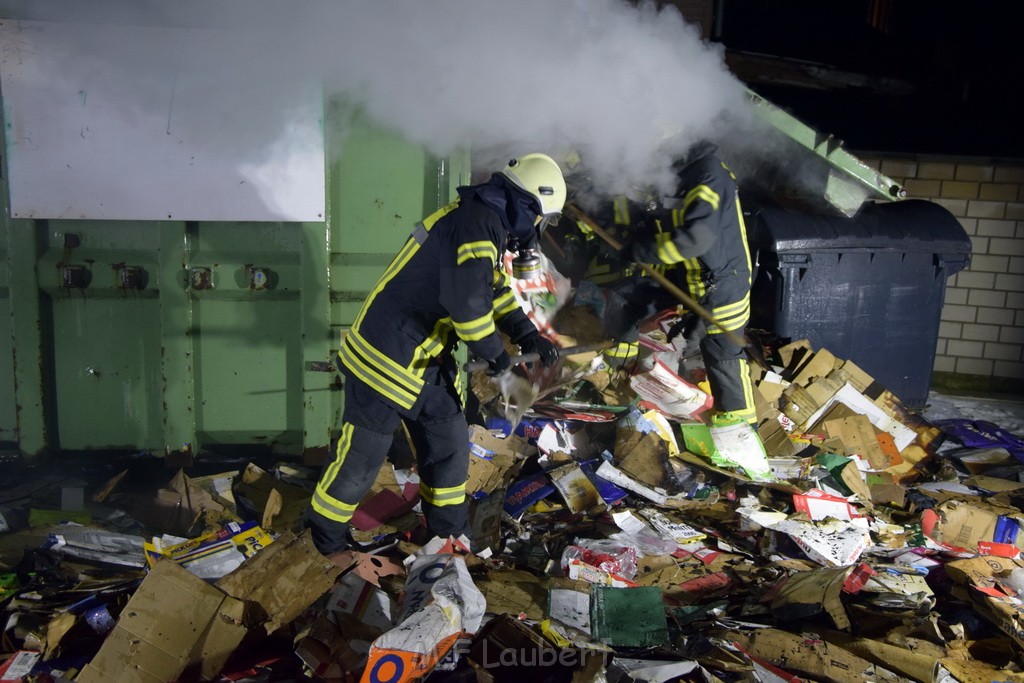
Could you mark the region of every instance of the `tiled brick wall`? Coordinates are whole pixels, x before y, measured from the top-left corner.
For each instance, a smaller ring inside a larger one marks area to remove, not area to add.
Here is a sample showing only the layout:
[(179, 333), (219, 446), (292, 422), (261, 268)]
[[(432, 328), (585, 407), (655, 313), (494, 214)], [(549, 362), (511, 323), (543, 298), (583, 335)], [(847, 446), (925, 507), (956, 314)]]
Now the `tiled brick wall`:
[(886, 158), (861, 159), (905, 186), (909, 197), (927, 199), (942, 205), (958, 218), (973, 242), (971, 267), (947, 280), (946, 299), (941, 318), (934, 370), (938, 382), (971, 388), (994, 390), (1010, 390), (1024, 386), (1024, 163), (998, 164), (956, 160), (933, 161)]

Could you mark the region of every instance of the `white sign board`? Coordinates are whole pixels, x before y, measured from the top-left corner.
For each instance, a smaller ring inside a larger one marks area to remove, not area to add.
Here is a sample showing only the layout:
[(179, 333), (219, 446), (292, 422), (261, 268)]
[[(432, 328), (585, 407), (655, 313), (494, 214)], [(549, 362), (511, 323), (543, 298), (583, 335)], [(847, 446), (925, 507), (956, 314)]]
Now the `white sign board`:
[(0, 81), (5, 117), (11, 215), (22, 218), (242, 221), (323, 221), (325, 188), (322, 100), (319, 84), (281, 61), (280, 46), (267, 34), (223, 29), (20, 21), (0, 20)]

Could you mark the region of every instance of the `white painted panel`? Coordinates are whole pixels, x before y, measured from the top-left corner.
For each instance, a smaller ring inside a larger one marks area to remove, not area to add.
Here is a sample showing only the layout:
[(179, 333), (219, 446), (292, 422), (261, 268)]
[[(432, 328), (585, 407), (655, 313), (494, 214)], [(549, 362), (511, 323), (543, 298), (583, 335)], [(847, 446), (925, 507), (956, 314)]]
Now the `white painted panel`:
[(322, 221), (325, 193), (321, 92), (310, 77), (278, 67), (281, 47), (265, 34), (219, 29), (121, 25), (104, 25), (4, 20), (0, 22), (0, 86), (5, 114), (11, 210), (15, 217), (58, 218), (250, 221)]

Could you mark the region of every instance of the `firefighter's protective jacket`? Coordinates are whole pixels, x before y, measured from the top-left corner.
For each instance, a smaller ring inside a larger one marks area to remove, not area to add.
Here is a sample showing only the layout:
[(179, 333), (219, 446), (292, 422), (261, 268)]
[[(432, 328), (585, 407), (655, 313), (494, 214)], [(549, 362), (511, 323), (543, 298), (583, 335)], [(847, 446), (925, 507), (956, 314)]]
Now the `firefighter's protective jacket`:
[(424, 382), (432, 382), (440, 361), (450, 353), (458, 341), (465, 342), (474, 356), (494, 360), (504, 349), (497, 326), (515, 342), (537, 331), (514, 297), (503, 263), (509, 232), (529, 217), (516, 208), (517, 199), (501, 180), (494, 178), (486, 184), (458, 188), (459, 199), (432, 214), (419, 223), (370, 293), (342, 343), (339, 355), (346, 372), (375, 390), (404, 415), (416, 415)]
[[(638, 239), (632, 243), (632, 258), (639, 262), (676, 266), (667, 271), (671, 277), (730, 331), (743, 330), (749, 319), (751, 275), (751, 261), (735, 177), (725, 164), (713, 154), (707, 154), (688, 164), (680, 171), (677, 196), (671, 198), (677, 205), (660, 212), (655, 224), (656, 232), (653, 239)], [(707, 333), (716, 334), (722, 331), (713, 325)]]

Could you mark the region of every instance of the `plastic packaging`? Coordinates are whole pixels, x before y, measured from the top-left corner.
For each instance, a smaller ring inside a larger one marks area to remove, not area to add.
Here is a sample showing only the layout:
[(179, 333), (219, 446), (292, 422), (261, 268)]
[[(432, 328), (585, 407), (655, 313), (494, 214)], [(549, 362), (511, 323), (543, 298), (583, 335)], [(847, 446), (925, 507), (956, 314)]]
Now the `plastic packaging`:
[(589, 539), (578, 539), (574, 545), (567, 546), (562, 555), (561, 562), (563, 569), (569, 566), (570, 561), (577, 560), (600, 569), (604, 571), (630, 580), (636, 575), (637, 567), (637, 550), (616, 540), (606, 539), (595, 540)]

